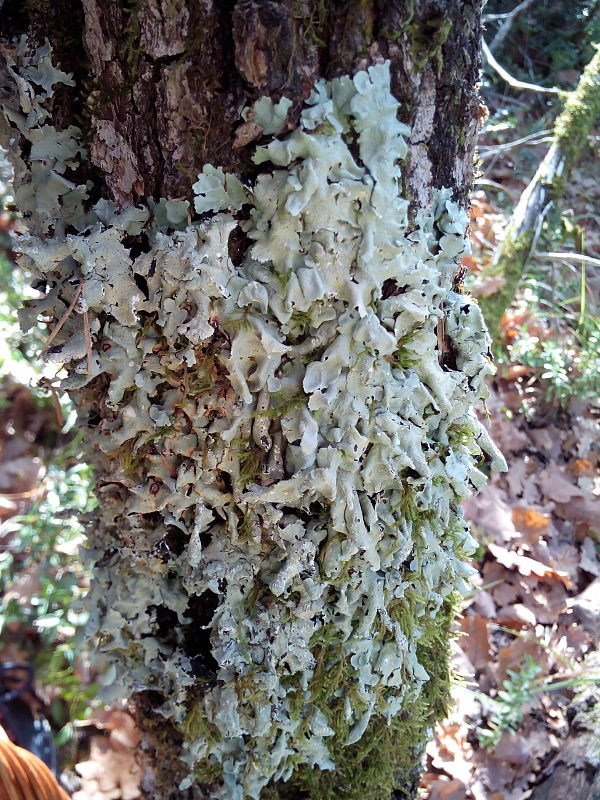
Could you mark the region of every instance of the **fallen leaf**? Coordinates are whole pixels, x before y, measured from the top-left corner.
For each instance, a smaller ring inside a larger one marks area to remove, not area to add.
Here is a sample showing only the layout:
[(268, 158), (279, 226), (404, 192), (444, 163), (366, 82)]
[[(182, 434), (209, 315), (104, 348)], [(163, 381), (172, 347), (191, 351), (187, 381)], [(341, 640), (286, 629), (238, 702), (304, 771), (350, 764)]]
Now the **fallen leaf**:
[(502, 607), (514, 603), (518, 596), (521, 588), (510, 580), (505, 580), (492, 590), (493, 597), (498, 606)]
[(584, 540), (581, 552), (580, 568), (587, 572), (596, 576), (600, 576), (600, 562), (598, 558), (598, 554), (594, 540), (590, 537), (588, 537)]
[(499, 649), (495, 665), (496, 677), (499, 686), (503, 683), (507, 676), (507, 670), (509, 669), (518, 671), (523, 664), (525, 656), (528, 655), (537, 663), (543, 663), (546, 654), (542, 646), (532, 637), (518, 638), (511, 644)]
[(494, 617), (496, 612), (496, 605), (490, 592), (485, 590), (479, 591), (472, 597), (470, 607), (486, 619), (490, 619)]
[(459, 640), (460, 645), (467, 655), (470, 661), (477, 670), (483, 670), (490, 659), (490, 646), (487, 622), (485, 618), (477, 613), (473, 613), (462, 617), (460, 624), (462, 630), (466, 635)]
[(566, 478), (563, 472), (554, 465), (547, 469), (538, 480), (540, 487), (549, 500), (559, 503), (567, 503), (574, 498), (579, 497), (584, 497), (586, 493), (581, 489)]
[(516, 568), (522, 575), (534, 575), (542, 579), (547, 579), (551, 580), (558, 579), (562, 581), (568, 589), (571, 583), (568, 573), (563, 571), (557, 570), (531, 558), (522, 555), (490, 542), (487, 549), (493, 554), (497, 561), (508, 569)]
[(478, 494), (463, 501), (463, 507), (466, 519), (483, 528), (486, 535), (501, 543), (519, 537), (512, 520), (512, 511), (505, 493), (497, 487), (487, 483)]
[(472, 288), (471, 292), (473, 296), (482, 296), (487, 297), (493, 294), (503, 288), (506, 282), (505, 276), (489, 276), (474, 286)]
[(429, 785), (429, 789), (428, 800), (463, 800), (467, 797), (465, 784), (461, 781), (457, 779), (446, 779), (439, 777)]
[(584, 522), (594, 531), (600, 530), (600, 498), (593, 496), (589, 496), (581, 490), (583, 494), (577, 497), (577, 502), (570, 502), (566, 504), (562, 504), (556, 502), (554, 511), (556, 515), (563, 519)]
[(567, 471), (571, 474), (577, 477), (583, 476), (590, 477), (594, 475), (594, 468), (592, 462), (587, 459), (577, 458), (569, 462), (567, 466)]
[(467, 729), (461, 725), (447, 721), (437, 726), (437, 736), (435, 741), (428, 744), (426, 750), (431, 759), (433, 766), (460, 781), (465, 785), (469, 785), (472, 773), (472, 755), (473, 749), (467, 739)]
[(512, 516), (512, 520), (517, 530), (522, 533), (531, 535), (532, 534), (537, 537), (542, 536), (548, 531), (549, 523), (549, 516), (538, 511), (532, 508), (518, 506), (513, 509)]
[(498, 743), (495, 747), (495, 755), (499, 760), (515, 764), (524, 764), (531, 760), (531, 749), (527, 740), (522, 736), (505, 732)]
[(537, 621), (534, 613), (522, 603), (518, 603), (507, 606), (499, 610), (496, 621), (503, 626), (513, 628), (534, 628)]

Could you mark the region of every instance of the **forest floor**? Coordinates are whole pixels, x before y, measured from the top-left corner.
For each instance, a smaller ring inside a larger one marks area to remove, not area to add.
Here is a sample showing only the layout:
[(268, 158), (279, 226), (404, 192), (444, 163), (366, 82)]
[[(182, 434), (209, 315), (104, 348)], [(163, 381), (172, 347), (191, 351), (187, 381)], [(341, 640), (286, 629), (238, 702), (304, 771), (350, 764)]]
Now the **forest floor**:
[[(438, 726), (429, 746), (421, 793), (428, 800), (596, 800), (600, 795), (600, 672), (600, 500), (600, 340), (580, 336), (584, 312), (597, 328), (600, 311), (600, 264), (585, 272), (580, 264), (534, 259), (515, 302), (503, 318), (502, 356), (487, 405), (489, 430), (508, 461), (508, 473), (494, 474), (479, 494), (463, 503), (479, 548), (475, 562), (477, 589), (465, 600), (452, 660), (457, 679), (451, 716)], [(501, 189), (507, 198), (518, 199), (547, 145), (534, 147), (518, 163), (514, 152), (502, 153), (486, 163), (482, 185), (491, 180), (496, 187), (475, 192), (472, 209), (473, 295), (492, 292), (500, 279), (485, 272), (508, 217), (485, 193)], [(546, 246), (537, 249), (576, 250), (600, 257), (600, 162), (591, 152), (574, 173), (562, 201), (557, 229), (544, 232)], [(584, 348), (592, 349), (591, 384), (582, 380), (590, 354)]]

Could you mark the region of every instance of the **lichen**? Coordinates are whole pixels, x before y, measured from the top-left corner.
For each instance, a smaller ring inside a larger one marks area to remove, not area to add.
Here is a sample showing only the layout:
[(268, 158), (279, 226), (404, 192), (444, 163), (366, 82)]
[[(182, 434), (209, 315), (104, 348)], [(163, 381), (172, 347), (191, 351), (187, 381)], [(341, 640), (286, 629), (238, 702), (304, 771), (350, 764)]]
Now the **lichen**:
[[(49, 203), (23, 205), (31, 231), (17, 242), (22, 263), (42, 280), (43, 294), (21, 314), (25, 328), (41, 315), (58, 319), (79, 295), (47, 355), (67, 366), (64, 388), (72, 392), (88, 430), (88, 449), (96, 464), (100, 505), (89, 536), (96, 574), (88, 602), (100, 649), (116, 666), (115, 692), (145, 692), (164, 698), (156, 712), (181, 731), (181, 758), (190, 772), (181, 789), (198, 779), (212, 782), (215, 799), (258, 798), (269, 783), (311, 773), (322, 797), (334, 797), (355, 756), (361, 764), (371, 746), (403, 726), (410, 706), (419, 707), (418, 750), (440, 682), (431, 654), (438, 620), (456, 592), (465, 592), (471, 570), (463, 561), (474, 548), (459, 503), (485, 480), (477, 465), (485, 454), (498, 469), (502, 460), (472, 410), (486, 393), (489, 339), (478, 307), (450, 287), (457, 260), (467, 251), (467, 215), (443, 188), (410, 226), (399, 186), (409, 129), (398, 121), (388, 64), (316, 84), (295, 130), (256, 149), (254, 161), (264, 169), (251, 187), (207, 164), (196, 186), (196, 211), (207, 215), (188, 224), (186, 207), (165, 202), (146, 208), (88, 207), (85, 187), (46, 186), (27, 147), (17, 162), (17, 191), (48, 192)], [(46, 132), (43, 100), (25, 124), (23, 107), (5, 109), (10, 134), (45, 143), (55, 176), (79, 156), (75, 131)], [(28, 104), (38, 62), (19, 52), (10, 69)], [(229, 259), (229, 238), (239, 224), (252, 243), (237, 266)], [(129, 250), (131, 231), (146, 233), (145, 252)], [(439, 350), (440, 330), (453, 357), (450, 365)], [(242, 204), (251, 208), (241, 222), (235, 217)], [(78, 204), (64, 202), (77, 189)], [(271, 113), (263, 102), (257, 118)]]

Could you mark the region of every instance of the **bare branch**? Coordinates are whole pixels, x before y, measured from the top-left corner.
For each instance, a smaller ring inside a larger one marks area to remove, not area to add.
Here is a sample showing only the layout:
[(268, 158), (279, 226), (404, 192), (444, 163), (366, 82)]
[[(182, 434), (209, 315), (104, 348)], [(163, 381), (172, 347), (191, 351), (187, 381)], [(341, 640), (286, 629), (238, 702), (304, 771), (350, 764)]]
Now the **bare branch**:
[(552, 140), (552, 131), (548, 130), (543, 130), (510, 142), (492, 146), (480, 146), (478, 149), (480, 159), (485, 160), (505, 151), (509, 151), (523, 145), (533, 146), (547, 142)]
[(493, 52), (499, 48), (503, 42), (510, 30), (514, 21), (518, 15), (532, 4), (535, 0), (524, 0), (512, 10), (503, 16), (504, 21), (503, 21), (490, 45), (490, 50)]
[(474, 185), (479, 186), (485, 186), (494, 188), (505, 193), (515, 205), (519, 199), (519, 194), (513, 190), (502, 184), (487, 178), (480, 177), (474, 180)]
[(556, 95), (561, 94), (557, 88), (549, 88), (521, 81), (512, 76), (497, 62), (485, 40), (482, 39), (482, 51), (490, 67), (499, 74), (501, 78), (514, 88), (522, 90), (533, 91), (540, 93), (551, 94)]
[(563, 261), (570, 261), (588, 264), (593, 266), (600, 267), (600, 259), (589, 256), (583, 254), (567, 252), (563, 253), (551, 252), (536, 252), (533, 257), (540, 260)]

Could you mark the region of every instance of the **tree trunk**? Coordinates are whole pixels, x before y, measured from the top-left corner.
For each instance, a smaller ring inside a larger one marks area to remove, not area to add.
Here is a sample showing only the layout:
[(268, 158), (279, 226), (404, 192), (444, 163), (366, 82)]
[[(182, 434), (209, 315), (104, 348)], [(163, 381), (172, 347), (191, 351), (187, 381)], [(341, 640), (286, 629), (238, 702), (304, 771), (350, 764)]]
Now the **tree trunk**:
[(17, 243), (23, 265), (39, 278), (40, 297), (21, 314), (25, 328), (44, 318), (51, 332), (45, 357), (68, 366), (63, 386), (72, 393), (97, 477), (98, 508), (89, 530), (95, 577), (89, 602), (100, 648), (116, 666), (117, 691), (134, 693), (149, 763), (143, 791), (149, 798), (386, 798), (414, 795), (424, 741), (448, 702), (448, 634), (456, 598), (465, 585), (470, 540), (459, 501), (482, 482), (481, 452), (498, 468), (503, 463), (472, 410), (485, 393), (489, 342), (478, 308), (458, 293), (458, 260), (467, 247), (465, 206), (471, 182), (474, 141), (481, 113), (477, 95), (481, 3), (448, 0), (318, 2), (259, 0), (101, 0), (6, 0), (2, 13), (5, 63), (2, 82), (3, 134), (15, 166), (15, 198), (31, 232)]

